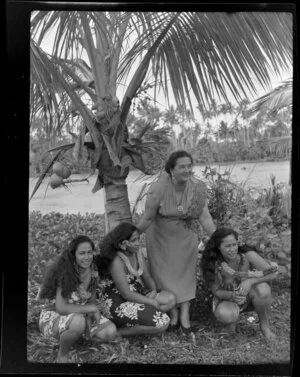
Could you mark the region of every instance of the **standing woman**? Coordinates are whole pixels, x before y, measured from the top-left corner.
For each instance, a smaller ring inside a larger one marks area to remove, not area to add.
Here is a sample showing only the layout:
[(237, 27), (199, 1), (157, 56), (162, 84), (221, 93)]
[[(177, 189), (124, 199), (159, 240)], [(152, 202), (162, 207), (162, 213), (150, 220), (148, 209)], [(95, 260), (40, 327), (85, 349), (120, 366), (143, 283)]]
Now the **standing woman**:
[[(57, 362), (62, 363), (70, 362), (69, 351), (71, 347), (82, 335), (86, 334), (94, 340), (101, 342), (109, 341), (115, 338), (117, 333), (116, 326), (99, 312), (98, 308), (95, 304), (96, 289), (98, 284), (98, 272), (93, 260), (94, 244), (86, 235), (79, 235), (70, 242), (69, 246), (48, 269), (39, 294), (39, 299), (44, 299), (44, 306), (41, 312), (39, 322), (39, 327), (42, 334), (47, 337), (55, 337), (59, 339), (60, 344), (57, 358)], [(88, 323), (94, 324), (89, 332)]]
[(174, 328), (181, 326), (183, 333), (189, 333), (191, 329), (189, 312), (190, 300), (195, 299), (196, 289), (196, 272), (199, 237), (201, 233), (201, 225), (210, 236), (216, 229), (208, 209), (208, 203), (205, 183), (192, 176), (193, 160), (191, 155), (183, 149), (172, 153), (166, 162), (165, 171), (158, 180), (150, 187), (147, 197), (144, 215), (137, 226), (141, 233), (146, 231), (146, 240), (148, 257), (152, 275), (158, 288), (172, 292), (176, 295), (177, 306), (172, 309), (170, 313), (171, 320), (170, 326)]

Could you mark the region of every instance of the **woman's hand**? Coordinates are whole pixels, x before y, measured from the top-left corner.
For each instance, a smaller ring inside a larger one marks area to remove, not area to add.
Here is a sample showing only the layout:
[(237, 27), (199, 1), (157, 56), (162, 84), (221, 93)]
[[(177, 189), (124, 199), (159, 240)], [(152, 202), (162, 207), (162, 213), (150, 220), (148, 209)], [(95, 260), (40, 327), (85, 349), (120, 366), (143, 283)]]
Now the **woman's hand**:
[(157, 291), (155, 290), (154, 290), (150, 291), (150, 292), (146, 294), (146, 296), (152, 299), (156, 299), (155, 298), (157, 294)]
[(87, 316), (87, 320), (90, 324), (90, 325), (95, 322), (98, 323), (99, 323), (101, 316), (99, 309), (97, 307), (97, 310), (92, 312), (89, 312)]
[(86, 304), (85, 306), (89, 309), (89, 313), (93, 313), (92, 314), (99, 312), (99, 311), (98, 307), (94, 304)]
[(239, 305), (241, 305), (245, 303), (246, 301), (246, 295), (241, 295), (238, 291), (234, 291), (233, 294), (232, 301)]
[(97, 323), (99, 323), (101, 317), (100, 312), (98, 309), (97, 311), (93, 312), (92, 315)]
[(249, 293), (252, 286), (252, 282), (251, 279), (247, 279), (241, 282), (237, 291), (238, 294), (241, 295), (245, 296)]
[(209, 236), (213, 234), (216, 229), (216, 225), (214, 223), (208, 208), (208, 201), (207, 198), (201, 214), (199, 218), (200, 222), (201, 225)]
[(155, 308), (160, 310), (160, 305), (156, 299), (153, 299), (154, 304), (153, 305)]

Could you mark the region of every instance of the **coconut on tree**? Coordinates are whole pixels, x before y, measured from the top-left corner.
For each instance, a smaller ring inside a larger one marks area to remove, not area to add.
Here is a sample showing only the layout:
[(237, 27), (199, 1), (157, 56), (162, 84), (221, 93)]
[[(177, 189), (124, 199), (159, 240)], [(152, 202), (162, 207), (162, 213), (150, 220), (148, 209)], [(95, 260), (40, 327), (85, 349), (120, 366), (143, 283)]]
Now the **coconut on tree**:
[[(193, 111), (194, 98), (199, 107), (207, 111), (207, 104), (218, 98), (228, 103), (228, 94), (232, 94), (237, 102), (246, 97), (248, 93), (256, 94), (256, 82), (265, 87), (270, 86), (272, 71), (279, 75), (281, 69), (289, 68), (292, 61), (292, 15), (284, 12), (211, 13), (185, 12), (117, 12), (37, 11), (31, 16), (31, 114), (42, 116), (47, 124), (59, 130), (66, 128), (71, 115), (80, 117), (82, 125), (75, 142), (52, 150), (52, 160), (45, 168), (37, 184), (36, 189), (44, 177), (52, 171), (54, 162), (61, 160), (63, 155), (69, 150), (78, 159), (86, 147), (92, 169), (98, 169), (98, 177), (93, 192), (103, 188), (104, 192), (107, 225), (110, 229), (123, 220), (131, 221), (131, 215), (126, 182), (130, 166), (150, 174), (144, 154), (147, 150), (160, 147), (156, 144), (144, 144), (142, 139), (130, 141), (127, 124), (127, 118), (132, 101), (142, 88), (146, 88), (150, 69), (154, 80), (154, 94), (160, 88), (164, 93), (168, 102), (171, 93), (177, 105)], [(53, 48), (50, 54), (41, 48), (49, 30), (53, 33)], [(117, 96), (117, 88), (125, 84), (126, 90), (120, 102)]]

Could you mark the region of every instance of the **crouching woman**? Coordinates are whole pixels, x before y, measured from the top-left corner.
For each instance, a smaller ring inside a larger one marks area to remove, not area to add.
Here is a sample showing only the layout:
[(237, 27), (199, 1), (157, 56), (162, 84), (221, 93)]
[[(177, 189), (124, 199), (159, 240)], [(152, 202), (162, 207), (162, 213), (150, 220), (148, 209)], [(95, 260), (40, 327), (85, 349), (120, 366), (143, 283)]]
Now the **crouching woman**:
[(61, 363), (67, 363), (71, 361), (69, 354), (70, 349), (78, 339), (84, 335), (97, 341), (102, 342), (113, 340), (116, 336), (117, 331), (115, 325), (101, 314), (95, 303), (96, 288), (98, 283), (98, 273), (93, 261), (94, 249), (94, 243), (86, 235), (79, 235), (71, 241), (68, 247), (48, 269), (39, 294), (39, 299), (45, 301), (40, 315), (39, 324), (40, 331), (44, 336), (55, 337), (59, 339), (59, 350), (56, 362)]
[(236, 324), (242, 311), (251, 309), (257, 312), (259, 319), (261, 331), (267, 340), (274, 339), (276, 335), (270, 330), (268, 316), (271, 300), (271, 290), (270, 286), (267, 282), (275, 278), (278, 273), (276, 263), (268, 262), (250, 247), (246, 245), (242, 246), (238, 246), (238, 234), (233, 229), (227, 228), (219, 228), (213, 233), (206, 246), (201, 261), (201, 265), (204, 279), (213, 294), (213, 311), (216, 318), (221, 322), (227, 325), (230, 332), (236, 332)]
[(99, 297), (106, 301), (111, 320), (117, 325), (119, 336), (126, 336), (142, 334), (155, 334), (165, 331), (169, 325), (170, 319), (166, 312), (170, 311), (176, 304), (175, 296), (171, 292), (165, 291), (158, 291), (140, 247), (140, 235), (137, 228), (133, 224), (129, 223), (123, 222), (107, 233), (100, 243), (100, 253), (96, 258), (96, 263), (101, 276), (104, 276), (99, 285)]

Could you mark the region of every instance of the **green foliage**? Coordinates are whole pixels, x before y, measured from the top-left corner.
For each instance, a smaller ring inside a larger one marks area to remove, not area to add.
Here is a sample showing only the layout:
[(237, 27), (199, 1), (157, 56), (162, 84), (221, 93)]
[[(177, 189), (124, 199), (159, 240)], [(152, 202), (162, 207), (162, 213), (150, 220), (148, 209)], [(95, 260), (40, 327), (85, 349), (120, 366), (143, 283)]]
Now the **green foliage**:
[[(43, 215), (37, 211), (32, 211), (29, 216), (29, 275), (35, 282), (40, 283), (44, 272), (44, 267), (64, 249), (72, 238), (79, 234), (84, 234), (90, 237), (97, 246), (101, 236), (104, 234), (105, 224), (104, 215), (89, 214), (83, 215), (77, 214), (68, 214), (64, 215), (57, 212), (53, 212)], [(36, 265), (37, 258), (41, 258)]]
[[(216, 103), (211, 103), (209, 111), (199, 108), (203, 119), (203, 123), (196, 122), (194, 118), (183, 112), (179, 109), (174, 109), (166, 114), (164, 121), (175, 126), (181, 130), (177, 137), (172, 140), (174, 147), (188, 150), (192, 155), (196, 163), (203, 164), (218, 162), (241, 161), (282, 158), (289, 158), (291, 151), (291, 108), (284, 109), (281, 113), (274, 115), (262, 111), (251, 117), (247, 109), (248, 103), (243, 101), (239, 106), (235, 107), (222, 104), (217, 106)], [(222, 118), (223, 114), (229, 116), (232, 120), (226, 123)]]
[(226, 170), (222, 173), (217, 172), (217, 169), (206, 166), (203, 174), (207, 182), (208, 189), (209, 207), (210, 212), (213, 218), (216, 222), (218, 226), (222, 226), (226, 224), (231, 217), (235, 215), (242, 216), (247, 212), (247, 193), (242, 187), (242, 186), (235, 183), (230, 180), (230, 171)]
[(29, 283), (28, 290), (29, 313), (28, 318), (28, 323), (35, 322), (39, 316), (40, 306), (35, 300), (38, 290), (47, 267), (59, 254), (67, 245), (70, 240), (79, 234), (84, 234), (90, 237), (96, 246), (100, 240), (101, 235), (104, 234), (105, 224), (104, 215), (88, 214), (84, 215), (76, 214), (69, 214), (65, 215), (53, 212), (42, 216), (41, 212), (32, 211), (29, 216), (29, 228), (28, 259), (28, 279)]
[(171, 126), (166, 124), (162, 125), (160, 121), (162, 114), (158, 107), (151, 105), (147, 98), (140, 101), (137, 107), (137, 116), (134, 115), (135, 111), (128, 116), (128, 126), (131, 143), (133, 143), (138, 146), (143, 146), (142, 154), (143, 156), (143, 160), (149, 171), (156, 172), (160, 171), (166, 160), (171, 146), (170, 139), (172, 131)]
[(291, 254), (290, 223), (291, 218), (290, 197), (290, 189), (280, 184), (275, 185), (275, 180), (272, 176), (270, 189), (247, 189), (241, 184), (236, 184), (231, 181), (230, 176), (230, 172), (225, 170), (223, 174), (218, 173), (214, 168), (206, 167), (204, 171), (204, 175), (207, 180), (209, 203), (209, 210), (217, 226), (227, 226), (236, 230), (240, 236), (240, 241), (255, 246), (258, 251), (262, 253), (265, 258), (276, 261), (285, 267), (285, 271), (290, 277)]
[(283, 183), (276, 183), (276, 178), (274, 175), (270, 175), (270, 185), (268, 188), (264, 188), (261, 193), (257, 200), (257, 205), (262, 205), (268, 209), (268, 214), (272, 219), (273, 223), (279, 226), (284, 223), (289, 224), (291, 217), (291, 188), (287, 185)]

